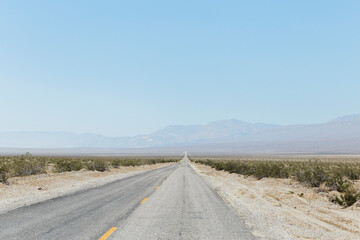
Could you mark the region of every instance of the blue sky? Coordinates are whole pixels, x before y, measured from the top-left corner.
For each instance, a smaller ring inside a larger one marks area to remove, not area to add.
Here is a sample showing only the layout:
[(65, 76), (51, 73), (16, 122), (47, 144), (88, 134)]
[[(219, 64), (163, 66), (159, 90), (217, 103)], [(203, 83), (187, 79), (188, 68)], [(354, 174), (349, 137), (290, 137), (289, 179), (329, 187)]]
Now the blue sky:
[(96, 133), (111, 136), (121, 136), (148, 133), (171, 124), (201, 124), (220, 119), (239, 119), (244, 121), (283, 124), (312, 123), (325, 121), (344, 115), (360, 113), (360, 1), (125, 1), (8, 1), (0, 1), (0, 131), (65, 131), (79, 133)]

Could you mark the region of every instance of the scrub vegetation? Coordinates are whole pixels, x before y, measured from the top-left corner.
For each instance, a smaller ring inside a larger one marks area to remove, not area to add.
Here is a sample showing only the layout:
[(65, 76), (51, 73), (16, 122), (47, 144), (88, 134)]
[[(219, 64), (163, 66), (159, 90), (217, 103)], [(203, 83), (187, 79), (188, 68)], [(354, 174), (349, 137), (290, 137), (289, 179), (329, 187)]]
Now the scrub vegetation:
[(291, 178), (301, 183), (311, 187), (315, 187), (322, 191), (338, 191), (340, 195), (330, 200), (344, 207), (350, 206), (360, 199), (360, 192), (357, 191), (354, 186), (354, 181), (359, 180), (360, 178), (360, 161), (348, 161), (348, 159), (333, 159), (329, 160), (319, 159), (313, 159), (307, 160), (303, 159), (299, 160), (282, 160), (246, 159), (229, 160), (223, 159), (213, 159), (195, 158), (191, 161), (201, 164), (204, 164), (212, 167), (219, 171), (222, 170), (247, 176), (252, 176), (258, 179), (267, 178)]
[(103, 172), (111, 168), (118, 168), (126, 166), (134, 166), (147, 165), (161, 163), (178, 162), (181, 157), (74, 157), (52, 156), (34, 156), (28, 153), (20, 156), (0, 156), (0, 183), (8, 183), (8, 178), (12, 177), (27, 176), (51, 172), (62, 172), (79, 171), (83, 169)]

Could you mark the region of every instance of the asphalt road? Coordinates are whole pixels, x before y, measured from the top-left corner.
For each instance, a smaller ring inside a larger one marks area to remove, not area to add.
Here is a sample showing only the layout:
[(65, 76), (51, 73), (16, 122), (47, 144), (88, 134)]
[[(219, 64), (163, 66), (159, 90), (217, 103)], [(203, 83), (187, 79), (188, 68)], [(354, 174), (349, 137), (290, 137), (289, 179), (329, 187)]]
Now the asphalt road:
[(186, 155), (181, 163), (153, 170), (122, 179), (104, 186), (53, 199), (48, 201), (14, 210), (5, 214), (0, 215), (0, 239), (106, 239), (110, 240), (117, 239), (254, 239), (249, 230), (233, 209), (218, 196), (189, 165)]

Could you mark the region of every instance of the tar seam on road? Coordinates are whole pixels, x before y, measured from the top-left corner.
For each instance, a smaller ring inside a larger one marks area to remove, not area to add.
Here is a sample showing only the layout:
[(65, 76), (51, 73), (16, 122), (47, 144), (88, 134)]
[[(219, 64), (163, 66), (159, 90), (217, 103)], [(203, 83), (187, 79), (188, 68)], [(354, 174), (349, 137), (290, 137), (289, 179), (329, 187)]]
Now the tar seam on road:
[(114, 227), (107, 231), (101, 238), (98, 239), (101, 240), (106, 240), (117, 228), (118, 227)]
[(140, 202), (143, 203), (149, 198), (145, 198)]

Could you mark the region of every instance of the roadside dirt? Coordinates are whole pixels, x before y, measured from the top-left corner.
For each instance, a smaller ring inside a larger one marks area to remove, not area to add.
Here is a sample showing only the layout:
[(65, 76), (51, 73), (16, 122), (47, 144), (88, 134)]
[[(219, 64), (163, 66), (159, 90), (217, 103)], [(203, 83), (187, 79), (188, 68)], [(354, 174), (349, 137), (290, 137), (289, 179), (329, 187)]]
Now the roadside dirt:
[(164, 163), (162, 164), (146, 165), (134, 167), (126, 167), (114, 168), (104, 172), (91, 171), (83, 170), (74, 172), (52, 173), (43, 174), (24, 177), (18, 177), (10, 178), (8, 186), (0, 183), (0, 214), (16, 208), (32, 204), (79, 191), (103, 185), (110, 182), (114, 181), (146, 171), (173, 164), (174, 163)]
[[(192, 163), (193, 167), (219, 194), (222, 198), (233, 206), (253, 230), (254, 235), (263, 239), (322, 239), (326, 240), (335, 239), (360, 239), (360, 208), (359, 203), (345, 209), (329, 201), (329, 193), (321, 192), (316, 192), (315, 189), (306, 187), (289, 179), (272, 179), (266, 178), (259, 180), (237, 174), (232, 174), (222, 171), (217, 171), (208, 166)], [(359, 185), (358, 181), (355, 185)]]

